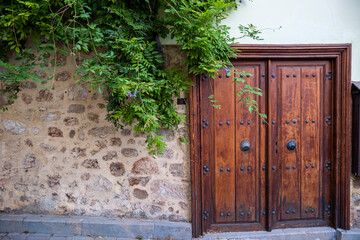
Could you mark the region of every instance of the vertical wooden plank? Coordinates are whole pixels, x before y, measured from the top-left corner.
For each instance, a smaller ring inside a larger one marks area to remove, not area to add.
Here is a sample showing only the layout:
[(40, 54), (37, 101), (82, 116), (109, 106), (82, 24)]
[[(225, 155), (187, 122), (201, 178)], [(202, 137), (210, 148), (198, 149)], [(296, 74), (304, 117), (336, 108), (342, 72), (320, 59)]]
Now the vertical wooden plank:
[(322, 126), (320, 106), (320, 81), (323, 79), (322, 74), (321, 67), (301, 67), (301, 89), (302, 93), (301, 98), (302, 99), (301, 104), (301, 146), (300, 144), (301, 162), (300, 168), (301, 176), (301, 219), (315, 218), (319, 218), (321, 209), (320, 206), (320, 200), (322, 195), (320, 191), (321, 179), (320, 172), (323, 168), (319, 152), (320, 148), (319, 127)]
[(355, 174), (356, 176), (360, 175), (360, 143), (359, 139), (360, 133), (360, 102), (359, 91), (357, 85), (353, 84), (352, 87), (352, 174)]
[[(267, 227), (267, 216), (266, 216), (268, 200), (268, 194), (269, 196), (268, 187), (269, 183), (267, 181), (267, 170), (266, 172), (268, 161), (267, 133), (268, 127), (268, 119), (260, 119), (259, 117), (260, 122), (258, 122), (260, 128), (259, 151), (260, 149), (259, 158), (259, 168), (258, 170), (260, 178), (260, 193), (258, 197), (260, 200), (260, 208), (258, 211), (260, 218), (260, 222), (264, 229), (268, 228)], [(262, 90), (263, 96), (259, 100), (259, 106), (260, 112), (268, 115), (268, 111), (267, 106), (268, 102), (267, 85), (266, 71), (265, 62), (262, 62), (260, 66), (259, 79), (260, 77), (260, 87)]]
[(321, 121), (323, 122), (323, 131), (322, 135), (323, 139), (322, 152), (323, 166), (322, 170), (323, 176), (323, 185), (324, 183), (323, 194), (324, 198), (323, 205), (323, 217), (331, 222), (330, 220), (332, 219), (335, 203), (333, 195), (336, 192), (332, 190), (335, 182), (333, 180), (334, 162), (333, 153), (334, 149), (333, 144), (333, 137), (334, 115), (333, 88), (334, 78), (334, 74), (330, 61), (325, 66), (325, 75), (328, 74), (322, 82), (323, 84), (322, 103), (323, 109), (323, 113)]
[(278, 75), (276, 64), (270, 60), (268, 60), (267, 65), (269, 70), (267, 75), (268, 81), (268, 123), (268, 155), (268, 162), (266, 167), (267, 171), (268, 193), (268, 203), (266, 215), (268, 216), (267, 221), (267, 228), (270, 232), (278, 220), (278, 199), (279, 183), (278, 164), (278, 111), (281, 112), (281, 106), (279, 106), (279, 100), (278, 96), (279, 82), (277, 79)]
[(234, 122), (235, 118), (234, 113), (234, 104), (235, 100), (234, 93), (234, 85), (231, 78), (227, 78), (225, 70), (220, 70), (214, 81), (214, 95), (216, 100), (218, 100), (218, 104), (221, 105), (221, 109), (214, 109), (214, 130), (215, 170), (215, 222), (219, 223), (226, 222), (233, 222), (235, 219), (235, 148), (235, 126)]
[(202, 227), (205, 232), (213, 221), (213, 214), (212, 201), (208, 200), (212, 198), (212, 176), (214, 176), (214, 167), (211, 162), (212, 150), (212, 143), (214, 140), (212, 137), (213, 120), (212, 117), (213, 108), (209, 98), (213, 93), (211, 84), (213, 84), (213, 80), (209, 78), (207, 74), (203, 74), (205, 75), (200, 76), (200, 93), (201, 115), (199, 123), (197, 123), (201, 125), (201, 143), (202, 175), (202, 212), (201, 210)]
[(351, 113), (352, 115), (351, 103), (351, 44), (348, 44), (342, 53), (341, 68), (341, 80), (339, 79), (341, 83), (341, 89), (342, 97), (341, 102), (342, 108), (341, 117), (342, 127), (342, 131), (341, 166), (342, 166), (341, 173), (341, 204), (342, 208), (341, 213), (341, 227), (345, 229), (350, 229), (350, 190), (351, 160)]
[[(300, 69), (299, 67), (280, 67), (280, 74), (281, 94), (280, 92), (282, 110), (280, 117), (279, 142), (280, 146), (279, 149), (281, 158), (280, 162), (281, 166), (281, 185), (279, 209), (281, 220), (298, 219), (300, 218), (300, 178), (299, 169), (300, 165), (299, 162), (301, 142), (300, 135), (300, 95), (301, 86)], [(288, 150), (287, 145), (290, 141), (294, 141), (297, 147), (293, 150)]]
[(191, 178), (192, 186), (192, 235), (197, 238), (202, 233), (201, 222), (201, 196), (200, 161), (200, 147), (199, 142), (200, 136), (199, 119), (200, 113), (199, 104), (199, 81), (198, 77), (192, 76), (191, 77), (194, 83), (194, 86), (190, 88), (190, 105), (189, 109), (190, 121), (190, 126), (191, 132), (190, 136), (191, 172), (192, 180)]
[[(333, 132), (334, 130), (333, 140), (332, 144), (334, 149), (332, 158), (334, 163), (333, 166), (333, 170), (332, 174), (334, 185), (333, 191), (334, 213), (333, 219), (334, 225), (337, 228), (341, 226), (340, 212), (341, 208), (340, 206), (341, 200), (341, 188), (340, 190), (341, 182), (341, 145), (342, 139), (341, 132), (342, 134), (341, 125), (341, 88), (342, 84), (340, 79), (342, 79), (341, 75), (341, 71), (335, 71), (335, 77), (338, 81), (335, 81), (333, 86), (336, 89), (334, 93), (334, 121)], [(341, 59), (337, 58), (335, 62), (336, 70), (341, 70)]]
[[(236, 103), (236, 166), (237, 166), (236, 173), (236, 221), (241, 222), (260, 222), (259, 210), (260, 198), (259, 184), (260, 180), (259, 171), (259, 136), (260, 132), (259, 125), (259, 116), (255, 113), (250, 113), (244, 104)], [(240, 72), (244, 71), (254, 76), (247, 75), (239, 75), (249, 85), (253, 87), (260, 87), (260, 71), (259, 66), (243, 66), (237, 67), (237, 71)], [(258, 102), (260, 97), (243, 93), (240, 97), (236, 95), (236, 102), (249, 96)], [(242, 144), (246, 145), (248, 142), (250, 145), (250, 149), (244, 151), (240, 148)], [(240, 83), (240, 86), (236, 84), (235, 88), (237, 92), (242, 85)]]

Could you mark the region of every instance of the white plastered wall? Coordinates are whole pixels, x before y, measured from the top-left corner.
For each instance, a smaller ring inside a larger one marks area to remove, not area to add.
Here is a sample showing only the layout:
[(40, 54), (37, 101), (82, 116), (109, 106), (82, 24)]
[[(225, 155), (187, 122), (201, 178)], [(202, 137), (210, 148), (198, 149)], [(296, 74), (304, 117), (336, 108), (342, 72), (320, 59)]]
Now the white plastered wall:
[[(352, 80), (360, 81), (360, 0), (252, 0), (242, 0), (242, 2), (237, 10), (232, 12), (228, 18), (223, 23), (231, 28), (230, 32), (233, 37), (240, 37), (241, 35), (238, 29), (239, 24), (247, 25), (251, 23), (263, 30), (261, 36), (264, 40), (258, 41), (247, 38), (242, 38), (237, 41), (242, 44), (315, 44), (338, 43), (352, 43)], [(170, 39), (164, 39), (163, 44), (175, 44), (176, 42)]]

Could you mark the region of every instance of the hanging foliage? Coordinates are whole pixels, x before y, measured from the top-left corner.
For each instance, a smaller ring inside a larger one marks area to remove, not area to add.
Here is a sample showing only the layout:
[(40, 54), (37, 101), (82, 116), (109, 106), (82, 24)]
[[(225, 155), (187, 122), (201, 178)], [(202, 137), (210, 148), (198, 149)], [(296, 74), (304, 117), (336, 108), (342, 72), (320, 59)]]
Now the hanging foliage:
[[(145, 131), (147, 135), (148, 150), (154, 154), (163, 153), (165, 145), (157, 129), (164, 127), (176, 130), (178, 126), (186, 117), (178, 113), (172, 97), (178, 97), (182, 91), (187, 91), (191, 85), (188, 75), (206, 73), (212, 76), (222, 67), (232, 70), (229, 57), (235, 57), (235, 51), (229, 46), (235, 41), (230, 36), (228, 28), (220, 23), (233, 10), (237, 8), (237, 1), (230, 0), (95, 0), (5, 0), (0, 4), (0, 69), (1, 90), (8, 98), (8, 105), (14, 103), (23, 81), (31, 79), (37, 82), (41, 81), (32, 71), (36, 67), (56, 73), (57, 59), (58, 54), (79, 56), (81, 52), (92, 53), (94, 57), (83, 60), (78, 69), (82, 81), (88, 83), (101, 93), (105, 91), (109, 92), (107, 99), (108, 120), (121, 129), (125, 125), (133, 126), (135, 132)], [(187, 56), (185, 63), (187, 70), (174, 68), (165, 69), (159, 38), (169, 35), (175, 39)], [(256, 38), (259, 31), (255, 28), (241, 27), (245, 34)], [(242, 83), (245, 92), (261, 94), (259, 89), (254, 89), (237, 79), (238, 84)], [(17, 64), (10, 63), (8, 58), (14, 51), (17, 55)], [(54, 79), (50, 77), (42, 82), (50, 82), (47, 87), (51, 89)], [(246, 101), (257, 112), (256, 102)], [(35, 43), (30, 48), (28, 41)], [(7, 110), (6, 104), (2, 109)]]

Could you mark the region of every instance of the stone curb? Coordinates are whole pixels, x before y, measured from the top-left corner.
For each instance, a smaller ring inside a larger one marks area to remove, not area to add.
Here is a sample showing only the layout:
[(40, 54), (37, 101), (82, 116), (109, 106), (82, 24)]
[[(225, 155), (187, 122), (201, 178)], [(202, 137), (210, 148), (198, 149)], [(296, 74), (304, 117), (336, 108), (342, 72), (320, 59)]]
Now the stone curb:
[(311, 228), (297, 228), (279, 229), (275, 229), (270, 232), (264, 231), (239, 232), (228, 233), (208, 234), (203, 237), (204, 240), (210, 239), (227, 240), (234, 240), (232, 239), (241, 240), (306, 240), (316, 239), (319, 240), (336, 240), (336, 230), (332, 228), (328, 227), (313, 227)]
[[(34, 234), (39, 237), (42, 234), (52, 236), (50, 239), (56, 239), (57, 237), (63, 239), (72, 239), (73, 235), (78, 237), (75, 239), (88, 239), (88, 236), (98, 236), (122, 239), (172, 239), (177, 240), (186, 239), (184, 240), (192, 239), (191, 234), (191, 223), (185, 223), (162, 221), (140, 220), (128, 219), (124, 220), (116, 218), (95, 217), (81, 216), (38, 215), (22, 214), (24, 215), (13, 215), (0, 213), (0, 239), (7, 233), (19, 234), (20, 233)], [(328, 227), (314, 227), (316, 228), (290, 229), (280, 229), (269, 232), (252, 232), (230, 233), (206, 234), (202, 239), (270, 239), (283, 240), (292, 239), (351, 240), (360, 240), (360, 229), (345, 230), (339, 229), (336, 230)], [(29, 240), (37, 238), (28, 237)], [(46, 240), (46, 235), (42, 237)]]
[(0, 213), (0, 233), (19, 233), (42, 234), (50, 234), (61, 237), (82, 236), (86, 237), (87, 235), (96, 236), (136, 239), (136, 238), (145, 239), (159, 239), (170, 238), (175, 240), (190, 239), (192, 235), (190, 223), (174, 222), (170, 222), (157, 220), (153, 221), (149, 220), (140, 220), (128, 219), (124, 220), (116, 218), (73, 216), (72, 217), (55, 215), (13, 215)]
[(345, 230), (341, 229), (337, 229), (337, 240), (359, 240), (360, 238), (360, 229)]
[(276, 229), (270, 232), (262, 231), (243, 232), (221, 233), (206, 234), (202, 238), (202, 240), (212, 239), (223, 240), (306, 240), (360, 240), (360, 229), (355, 228), (351, 230), (335, 229), (328, 227), (314, 227), (310, 228), (296, 228), (280, 229)]

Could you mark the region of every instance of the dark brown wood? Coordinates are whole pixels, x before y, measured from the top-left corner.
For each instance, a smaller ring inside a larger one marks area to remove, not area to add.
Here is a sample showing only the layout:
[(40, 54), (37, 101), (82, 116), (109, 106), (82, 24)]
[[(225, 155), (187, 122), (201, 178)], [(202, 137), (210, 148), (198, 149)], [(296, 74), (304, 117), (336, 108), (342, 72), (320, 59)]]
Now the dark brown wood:
[[(277, 164), (278, 170), (274, 171), (274, 175), (273, 188), (279, 183), (275, 192), (278, 192), (277, 203), (274, 207), (278, 209), (275, 220), (273, 222), (273, 228), (290, 225), (286, 222), (294, 223), (294, 220), (301, 220), (295, 226), (301, 226), (301, 223), (306, 223), (304, 220), (312, 219), (327, 220), (329, 215), (324, 215), (324, 187), (330, 187), (331, 183), (324, 184), (324, 180), (322, 176), (324, 166), (321, 146), (324, 138), (323, 133), (325, 119), (323, 108), (324, 105), (320, 105), (320, 99), (324, 98), (324, 94), (322, 90), (325, 74), (322, 74), (329, 69), (330, 61), (273, 61), (271, 70), (274, 74), (275, 83), (278, 87), (278, 92), (277, 97), (270, 97), (271, 105), (277, 106), (278, 116), (276, 125), (278, 125), (278, 143), (277, 147), (278, 153)], [(286, 147), (286, 143), (291, 140), (295, 141), (297, 145), (295, 149), (290, 152)], [(331, 110), (332, 103), (327, 101), (327, 104)], [(331, 128), (330, 124), (325, 126)]]
[(256, 231), (263, 230), (263, 226), (261, 224), (257, 223), (228, 223), (224, 224), (212, 224), (210, 227), (209, 232), (215, 232), (213, 233), (222, 232), (233, 232), (252, 231)]
[(335, 179), (334, 186), (337, 190), (335, 194), (339, 199), (334, 201), (334, 227), (339, 227), (345, 229), (350, 229), (350, 182), (351, 136), (351, 96), (350, 92), (351, 82), (351, 44), (315, 44), (311, 45), (234, 45), (233, 47), (241, 50), (236, 59), (262, 59), (266, 58), (273, 59), (324, 59), (328, 59), (334, 62), (332, 78), (334, 82), (334, 101), (337, 105), (334, 110), (334, 115), (336, 118), (332, 124), (340, 127), (334, 128), (334, 135), (336, 140), (333, 144), (334, 148), (334, 158), (335, 164), (338, 163), (334, 170)]
[[(302, 99), (301, 104), (301, 138), (301, 152), (300, 159), (301, 163), (299, 167), (301, 173), (301, 177), (300, 181), (301, 185), (301, 208), (299, 209), (301, 213), (301, 219), (309, 219), (313, 218), (317, 219), (323, 217), (323, 186), (328, 186), (323, 183), (322, 173), (324, 170), (323, 155), (322, 157), (320, 147), (324, 138), (321, 133), (324, 127), (331, 127), (327, 125), (324, 125), (325, 119), (323, 116), (323, 107), (325, 106), (320, 104), (321, 100), (324, 96), (320, 84), (326, 80), (323, 73), (326, 70), (324, 66), (315, 66), (313, 67), (302, 67), (301, 70), (301, 95)], [(328, 103), (331, 107), (333, 104)], [(316, 77), (312, 77), (314, 73)], [(315, 123), (311, 122), (315, 119)]]
[(201, 113), (201, 122), (199, 123), (201, 126), (201, 153), (202, 179), (202, 220), (202, 229), (208, 229), (210, 225), (214, 220), (213, 207), (213, 201), (209, 199), (213, 199), (212, 182), (211, 178), (214, 174), (215, 170), (212, 159), (213, 155), (213, 147), (212, 143), (213, 125), (213, 109), (210, 102), (208, 97), (213, 93), (213, 80), (205, 74), (200, 77), (200, 91)]
[(352, 107), (353, 111), (352, 118), (352, 173), (358, 176), (360, 175), (360, 82), (353, 82), (352, 87)]
[(312, 219), (310, 220), (298, 220), (278, 222), (277, 224), (273, 226), (273, 229), (292, 228), (301, 228), (314, 227), (329, 226), (329, 221), (321, 219), (317, 219), (313, 220)]
[(234, 84), (231, 78), (227, 78), (225, 70), (220, 70), (214, 81), (214, 98), (218, 101), (216, 104), (220, 105), (222, 109), (214, 110), (214, 122), (210, 124), (214, 127), (214, 163), (214, 199), (215, 203), (214, 220), (215, 223), (230, 222), (235, 222), (235, 155), (235, 113), (234, 90)]
[[(245, 62), (250, 59), (263, 61), (267, 59), (267, 73), (268, 83), (261, 83), (266, 95), (280, 97), (293, 95), (288, 93), (284, 95), (278, 91), (280, 82), (272, 79), (272, 73), (278, 75), (284, 70), (282, 77), (286, 77), (286, 71), (295, 72), (303, 79), (306, 71), (314, 71), (319, 77), (314, 83), (303, 81), (298, 83), (300, 94), (303, 88), (309, 87), (314, 94), (306, 97), (310, 98), (316, 95), (310, 102), (315, 102), (315, 108), (320, 105), (319, 111), (314, 111), (309, 108), (299, 115), (299, 119), (303, 120), (308, 117), (313, 117), (320, 124), (315, 127), (306, 128), (304, 123), (299, 123), (298, 128), (287, 132), (299, 141), (305, 141), (315, 143), (317, 150), (307, 152), (305, 145), (294, 155), (282, 155), (285, 147), (277, 144), (284, 145), (287, 139), (276, 136), (285, 127), (282, 118), (288, 118), (283, 109), (290, 106), (281, 104), (277, 106), (268, 101), (259, 105), (265, 105), (265, 111), (268, 115), (269, 125), (256, 127), (255, 133), (262, 136), (259, 140), (253, 139), (256, 144), (266, 145), (265, 150), (258, 151), (253, 155), (239, 157), (240, 152), (233, 147), (227, 148), (221, 147), (221, 140), (216, 140), (218, 126), (209, 127), (210, 135), (216, 139), (211, 143), (207, 143), (209, 149), (203, 150), (201, 145), (206, 142), (201, 136), (201, 114), (210, 114), (201, 111), (200, 86), (197, 82), (190, 95), (191, 145), (192, 186), (193, 208), (192, 214), (193, 220), (193, 235), (198, 236), (206, 230), (221, 231), (238, 231), (261, 230), (266, 222), (266, 229), (286, 227), (323, 226), (329, 225), (349, 229), (350, 225), (350, 128), (351, 121), (350, 88), (350, 60), (351, 44), (330, 44), (328, 45), (236, 45), (232, 47), (243, 50), (238, 55), (236, 62)], [(240, 164), (257, 164), (258, 170), (254, 169), (254, 173), (247, 176), (254, 181), (247, 181), (245, 189), (252, 186), (259, 195), (265, 191), (265, 196), (258, 201), (256, 197), (249, 196), (241, 201), (241, 195), (235, 191), (242, 188), (236, 180), (242, 176), (237, 173), (235, 178), (230, 174), (219, 177), (212, 177), (211, 184), (206, 186), (203, 175), (202, 162), (213, 161), (215, 165), (210, 171), (215, 176), (219, 164), (225, 164), (238, 169)], [(236, 129), (231, 129), (220, 134), (225, 141), (225, 145), (232, 146), (230, 139), (238, 146), (241, 137), (246, 137), (246, 132), (238, 136), (240, 126), (236, 125)], [(235, 115), (234, 107), (226, 94), (221, 91), (216, 93), (216, 79), (215, 82), (215, 95), (219, 96), (226, 101), (226, 105), (230, 105), (225, 115), (213, 114), (215, 121), (225, 117), (231, 119)], [(204, 224), (203, 213), (204, 206), (217, 215), (219, 210), (232, 212), (226, 217), (222, 224), (210, 215), (210, 222)], [(295, 177), (300, 184), (291, 185), (293, 176), (286, 176), (284, 168), (288, 162), (282, 163), (277, 156), (289, 158), (297, 170)], [(295, 208), (299, 210), (295, 217), (289, 218), (283, 214), (290, 205), (284, 205), (279, 201), (285, 196), (294, 197)], [(243, 203), (246, 199), (250, 210), (255, 209), (255, 215), (242, 223), (239, 218), (238, 211), (246, 209)], [(288, 61), (302, 61), (302, 66), (285, 67), (281, 70), (277, 69), (272, 62), (282, 59)], [(302, 155), (311, 158), (318, 158), (318, 165), (314, 169), (314, 174), (309, 174), (301, 170), (310, 160), (302, 159)], [(302, 209), (310, 206), (316, 210), (311, 216), (303, 215)], [(236, 199), (230, 195), (229, 199), (221, 195), (233, 189)], [(333, 116), (330, 126), (325, 124), (325, 116)], [(325, 169), (325, 162), (331, 158), (331, 170)], [(317, 187), (310, 190), (301, 185), (301, 182)], [(266, 165), (267, 173), (262, 173), (259, 165)], [(207, 200), (215, 202), (216, 206), (213, 210), (211, 204), (207, 206)], [(309, 60), (319, 62), (316, 66), (310, 64), (305, 66)], [(265, 210), (267, 218), (267, 222), (259, 215)], [(327, 214), (326, 205), (331, 205), (331, 214)], [(236, 117), (244, 118), (245, 116), (236, 110)], [(236, 162), (232, 163), (232, 151), (236, 156)], [(326, 73), (331, 70), (331, 80), (327, 78)], [(204, 190), (212, 187), (213, 195)], [(210, 155), (206, 160), (201, 160), (203, 156)], [(306, 109), (306, 105), (302, 104), (301, 108)], [(210, 199), (201, 199), (203, 195)], [(285, 82), (283, 89), (288, 89)], [(282, 183), (282, 176), (287, 179)], [(267, 134), (262, 134), (266, 128)], [(216, 158), (211, 161), (211, 155)], [(228, 186), (221, 186), (226, 182)], [(302, 98), (297, 103), (303, 102)], [(281, 190), (279, 195), (279, 186)]]
[[(329, 121), (332, 125), (326, 124), (321, 128), (324, 131), (320, 134), (323, 135), (323, 143), (320, 145), (323, 159), (321, 161), (325, 168), (323, 168), (323, 182), (325, 186), (324, 189), (324, 206), (323, 206), (326, 211), (324, 211), (325, 216), (324, 217), (329, 219), (332, 227), (335, 227), (335, 216), (334, 212), (336, 204), (335, 198), (331, 196), (334, 195), (335, 189), (333, 186), (336, 186), (334, 170), (335, 169), (334, 164), (334, 153), (333, 137), (334, 127), (332, 127), (334, 122), (334, 100), (333, 91), (334, 81), (331, 80), (334, 76), (334, 72), (333, 63), (330, 65), (325, 65), (325, 74), (324, 79), (328, 78), (327, 82), (326, 80), (321, 83), (323, 87), (321, 87), (323, 96), (321, 104), (323, 107), (323, 111), (322, 115), (326, 118), (331, 117)], [(326, 76), (331, 71), (331, 79), (328, 79), (330, 75)]]
[(341, 57), (341, 66), (339, 70), (341, 73), (341, 92), (341, 101), (342, 111), (338, 113), (341, 117), (342, 128), (341, 133), (341, 145), (339, 149), (341, 153), (341, 180), (340, 184), (341, 188), (340, 193), (341, 198), (340, 205), (340, 222), (339, 227), (346, 229), (350, 229), (350, 188), (351, 166), (351, 99), (351, 45), (349, 44), (345, 50), (344, 48)]
[(192, 203), (192, 233), (194, 237), (201, 235), (203, 230), (201, 224), (202, 224), (201, 213), (202, 204), (201, 203), (202, 199), (201, 190), (202, 188), (201, 184), (201, 180), (199, 172), (201, 171), (200, 160), (200, 147), (201, 149), (200, 140), (200, 127), (199, 123), (200, 111), (198, 103), (200, 102), (199, 96), (200, 84), (199, 77), (193, 76), (189, 76), (192, 78), (194, 85), (190, 88), (189, 93), (190, 104), (189, 108), (190, 126), (190, 151), (191, 159), (190, 163), (191, 169)]
[[(266, 148), (261, 148), (260, 140), (265, 138), (265, 131), (260, 131), (261, 127), (261, 120), (258, 115), (249, 113), (248, 109), (244, 105), (237, 102), (246, 97), (254, 97), (247, 94), (240, 96), (235, 96), (236, 104), (235, 103), (236, 115), (236, 170), (236, 222), (259, 222), (265, 230), (265, 217), (262, 213), (265, 209), (266, 200), (265, 187), (265, 171), (262, 171), (262, 166), (265, 166), (265, 157), (260, 161), (261, 157), (261, 153), (265, 153)], [(260, 76), (265, 73), (265, 62), (242, 62), (240, 63), (234, 62), (235, 67), (238, 72), (237, 77), (244, 78), (251, 87), (261, 87), (261, 83), (265, 83), (265, 78)], [(247, 151), (242, 151), (240, 147), (243, 141), (249, 141), (251, 148)], [(261, 105), (264, 101), (260, 102), (260, 98), (258, 96), (253, 99), (259, 102), (261, 110), (265, 111), (265, 107)], [(244, 71), (254, 76), (241, 76), (240, 73)], [(236, 91), (239, 91), (241, 84), (236, 84)]]
[[(300, 218), (300, 204), (299, 200), (300, 196), (300, 178), (299, 171), (300, 151), (299, 147), (302, 146), (300, 136), (299, 122), (301, 121), (300, 115), (301, 91), (301, 83), (299, 80), (300, 70), (298, 67), (288, 66), (278, 66), (276, 62), (272, 63), (276, 66), (276, 79), (279, 89), (278, 100), (277, 102), (279, 117), (277, 121), (278, 127), (278, 156), (279, 168), (276, 174), (280, 175), (278, 183), (282, 185), (279, 189), (278, 216), (279, 220), (287, 220), (291, 219), (295, 220)], [(294, 141), (297, 145), (295, 149), (291, 151), (286, 147), (289, 141)]]
[(268, 60), (268, 70), (269, 68), (267, 79), (268, 77), (268, 94), (269, 98), (268, 103), (268, 118), (269, 122), (268, 139), (268, 160), (267, 169), (269, 189), (268, 200), (268, 221), (267, 230), (270, 231), (272, 230), (273, 226), (277, 221), (278, 211), (277, 212), (278, 206), (277, 207), (278, 200), (278, 193), (279, 175), (274, 173), (279, 170), (278, 157), (278, 124), (276, 124), (278, 119), (278, 114), (277, 103), (270, 100), (273, 99), (269, 96), (278, 96), (278, 90), (276, 78), (276, 69), (275, 65), (273, 65), (271, 60)]

